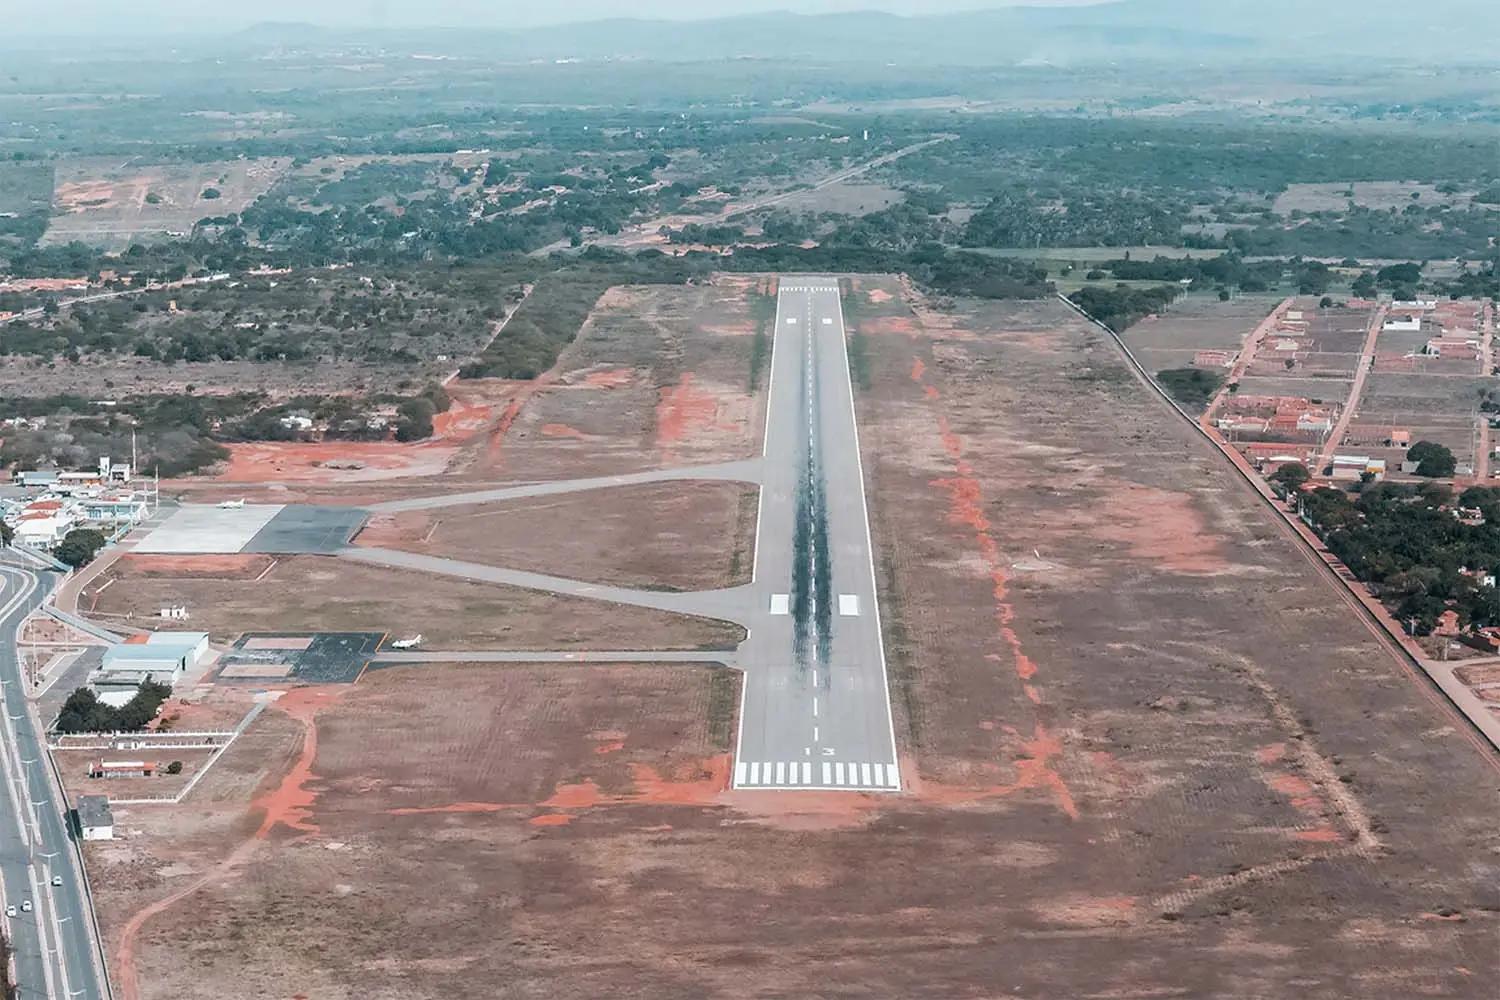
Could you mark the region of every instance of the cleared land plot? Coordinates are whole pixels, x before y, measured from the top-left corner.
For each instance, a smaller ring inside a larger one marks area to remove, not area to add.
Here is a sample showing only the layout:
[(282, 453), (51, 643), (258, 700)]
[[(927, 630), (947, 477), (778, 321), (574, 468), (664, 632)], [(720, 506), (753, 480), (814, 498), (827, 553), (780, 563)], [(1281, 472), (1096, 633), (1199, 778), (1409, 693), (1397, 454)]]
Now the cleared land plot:
[(758, 490), (753, 487), (734, 483), (670, 482), (491, 504), (481, 504), (379, 516), (359, 535), (358, 543), (630, 587), (679, 590), (706, 590), (750, 582)]
[(1277, 296), (1246, 295), (1229, 302), (1219, 302), (1216, 295), (1189, 295), (1178, 300), (1163, 314), (1145, 319), (1126, 330), (1125, 339), (1142, 364), (1152, 371), (1193, 366), (1194, 357), (1200, 351), (1211, 350), (1238, 353), (1248, 335), (1282, 300)]
[(555, 369), (503, 423), (503, 430), (467, 469), (474, 474), (533, 480), (570, 478), (745, 458), (759, 453), (765, 371), (769, 370), (769, 355), (761, 357), (759, 384), (751, 386), (757, 352), (769, 351), (769, 342), (760, 340), (758, 316), (774, 306), (754, 279), (720, 277), (713, 284), (699, 287), (635, 286), (610, 288), (592, 312), (577, 340), (564, 351)]
[[(42, 241), (53, 246), (76, 240), (109, 249), (122, 249), (140, 239), (188, 232), (202, 218), (240, 212), (265, 193), (290, 166), (289, 157), (208, 163), (142, 164), (130, 159), (94, 157), (59, 161), (53, 200), (54, 216)], [(203, 197), (214, 190), (219, 197)]]
[[(759, 996), (829, 995), (1022, 996), (1491, 996), (1500, 908), (1491, 858), (1500, 844), (1496, 775), (1453, 723), (1368, 635), (1223, 463), (1130, 377), (1111, 348), (1058, 304), (959, 303), (955, 313), (915, 316), (901, 307), (895, 282), (861, 280), (853, 299), (869, 385), (857, 391), (901, 741), (914, 790), (891, 798), (727, 793), (712, 672), (635, 667), (437, 668), (372, 673), (315, 717), (316, 749), (265, 802), (272, 825), (236, 868), (144, 922), (133, 953), (148, 999), (216, 989), (255, 995), (492, 997), (498, 982), (512, 995), (585, 996), (629, 991), (647, 997), (744, 997), (749, 968)], [(122, 921), (143, 902), (191, 881), (232, 847), (189, 835), (102, 870), (103, 881), (130, 872), (143, 887), (132, 907), (112, 893), (105, 917), (113, 955)]]
[(1358, 206), (1384, 211), (1393, 208), (1400, 210), (1415, 203), (1427, 208), (1435, 204), (1466, 208), (1474, 204), (1472, 191), (1445, 194), (1438, 192), (1435, 185), (1410, 181), (1365, 181), (1348, 183), (1341, 182), (1292, 184), (1274, 200), (1273, 211), (1286, 216), (1296, 209), (1304, 212), (1343, 211), (1352, 200)]
[[(1352, 377), (1357, 367), (1368, 331), (1371, 312), (1365, 309), (1318, 309), (1315, 304), (1300, 303), (1303, 327), (1299, 335), (1278, 336), (1274, 333), (1266, 338), (1256, 356), (1254, 374), (1278, 375), (1288, 358), (1295, 358), (1297, 367), (1291, 374), (1303, 377)], [(1290, 351), (1277, 349), (1286, 341), (1295, 341), (1295, 349)]]
[(1347, 399), (1351, 386), (1348, 381), (1319, 378), (1301, 378), (1294, 376), (1270, 376), (1248, 375), (1241, 379), (1239, 393), (1248, 395), (1291, 396), (1308, 398), (1317, 402), (1343, 404)]
[(1460, 465), (1473, 465), (1475, 456), (1477, 408), (1489, 386), (1489, 381), (1481, 377), (1450, 377), (1414, 374), (1389, 374), (1376, 372), (1368, 379), (1360, 402), (1359, 417), (1361, 422), (1407, 428), (1411, 431), (1412, 441), (1429, 440), (1450, 447)]
[(876, 183), (840, 183), (816, 189), (795, 192), (786, 196), (776, 204), (776, 209), (795, 212), (826, 213), (861, 216), (885, 209), (904, 201), (905, 195), (901, 190)]
[[(370, 566), (321, 556), (295, 556), (279, 559), (270, 570), (255, 578), (163, 577), (153, 565), (156, 556), (128, 555), (121, 558), (95, 586), (95, 601), (81, 605), (106, 624), (156, 617), (161, 607), (187, 606), (190, 627), (210, 632), (215, 639), (227, 641), (247, 632), (304, 632), (325, 631), (423, 633), (428, 647), (438, 649), (732, 649), (744, 635), (740, 628), (722, 623), (508, 587), (480, 584), (434, 575)], [(173, 567), (182, 565), (183, 557), (169, 557)]]

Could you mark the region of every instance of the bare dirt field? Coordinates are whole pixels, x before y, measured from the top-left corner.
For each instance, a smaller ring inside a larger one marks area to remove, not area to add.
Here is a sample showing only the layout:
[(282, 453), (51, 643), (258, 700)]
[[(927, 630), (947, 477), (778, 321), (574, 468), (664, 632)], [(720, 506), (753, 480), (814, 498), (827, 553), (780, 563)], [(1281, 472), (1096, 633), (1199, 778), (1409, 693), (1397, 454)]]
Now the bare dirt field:
[(1282, 301), (1279, 297), (1270, 295), (1243, 295), (1230, 302), (1219, 302), (1216, 295), (1187, 295), (1175, 302), (1167, 312), (1141, 321), (1128, 329), (1125, 339), (1145, 367), (1152, 372), (1192, 366), (1196, 353), (1207, 350), (1238, 353), (1247, 335)]
[(1437, 191), (1435, 185), (1411, 181), (1364, 181), (1348, 183), (1340, 182), (1292, 184), (1276, 198), (1272, 210), (1285, 216), (1296, 210), (1310, 212), (1343, 210), (1351, 200), (1358, 206), (1384, 211), (1394, 208), (1400, 210), (1414, 203), (1427, 208), (1435, 204), (1464, 208), (1474, 205), (1472, 191), (1444, 194)]
[(463, 506), (377, 516), (359, 535), (357, 542), (623, 586), (678, 590), (706, 590), (750, 582), (758, 490), (741, 484), (709, 482), (668, 482), (501, 503)]
[[(896, 282), (866, 278), (853, 286), (854, 334), (865, 356), (858, 399), (906, 794), (726, 793), (725, 696), (712, 671), (671, 667), (413, 668), (373, 672), (337, 693), (295, 690), (255, 729), (267, 767), (256, 803), (234, 819), (211, 774), (205, 805), (150, 821), (128, 814), (132, 840), (95, 852), (107, 895), (104, 920), (123, 1000), (217, 993), (330, 998), (589, 996), (687, 997), (876, 996), (1490, 997), (1500, 968), (1500, 773), (1449, 712), (1374, 641), (1224, 463), (1133, 380), (1102, 336), (1057, 303), (960, 303), (952, 313), (911, 313)], [(290, 718), (305, 734), (294, 759), (282, 734)], [(223, 780), (251, 774), (243, 753)]]
[(135, 620), (155, 617), (160, 608), (184, 604), (189, 611), (188, 627), (205, 631), (221, 642), (251, 631), (367, 631), (423, 634), (432, 648), (465, 649), (664, 649), (731, 648), (742, 638), (742, 629), (722, 623), (520, 589), (354, 563), (330, 557), (302, 556), (279, 559), (267, 573), (253, 576), (249, 567), (218, 578), (188, 570), (179, 576), (162, 575), (200, 557), (129, 555), (118, 560), (80, 602), (80, 609), (105, 624), (128, 624)]
[(1360, 418), (1367, 422), (1411, 429), (1412, 441), (1429, 440), (1450, 447), (1461, 466), (1474, 463), (1479, 407), (1490, 381), (1480, 375), (1454, 376), (1411, 374), (1385, 374), (1377, 371), (1368, 378), (1359, 407)]
[(777, 205), (777, 209), (814, 214), (827, 212), (845, 215), (864, 215), (883, 210), (903, 201), (905, 196), (900, 189), (877, 183), (850, 182), (831, 185), (820, 188), (794, 192), (784, 197)]
[(762, 425), (763, 385), (751, 388), (750, 379), (758, 327), (751, 300), (763, 292), (754, 279), (723, 276), (709, 286), (620, 286), (607, 292), (556, 367), (502, 422), (488, 447), (461, 467), (473, 476), (522, 479), (570, 478), (746, 458), (758, 453)]
[[(57, 165), (53, 201), (54, 216), (42, 241), (47, 244), (63, 244), (75, 240), (119, 251), (142, 238), (189, 231), (202, 218), (240, 212), (265, 193), (290, 166), (290, 158), (279, 158), (203, 163), (140, 164), (131, 159), (88, 157), (62, 161)], [(208, 191), (218, 191), (218, 198), (204, 198)]]

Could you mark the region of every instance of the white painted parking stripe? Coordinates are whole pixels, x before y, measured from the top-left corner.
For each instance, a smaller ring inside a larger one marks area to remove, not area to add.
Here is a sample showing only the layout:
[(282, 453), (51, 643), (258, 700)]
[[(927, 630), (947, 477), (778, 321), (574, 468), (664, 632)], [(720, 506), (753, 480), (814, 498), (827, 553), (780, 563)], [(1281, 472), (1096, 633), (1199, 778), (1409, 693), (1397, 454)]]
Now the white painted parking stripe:
[(777, 616), (784, 616), (789, 614), (789, 594), (772, 594), (770, 600), (770, 614)]
[(900, 785), (898, 765), (894, 763), (887, 765), (887, 784), (889, 787), (896, 788)]
[(872, 782), (870, 770), (870, 766), (868, 763), (860, 764), (861, 769), (862, 781), (861, 783), (865, 786), (871, 786)]
[(735, 785), (745, 785), (747, 778), (747, 773), (748, 769), (745, 762), (737, 762), (735, 776)]
[(760, 766), (759, 762), (751, 762), (749, 766), (749, 783), (753, 785), (760, 783)]
[(841, 786), (845, 784), (844, 762), (837, 762), (835, 765), (835, 771), (836, 775), (835, 784)]
[(778, 761), (775, 765), (775, 783), (780, 785), (785, 783), (785, 762)]
[(858, 595), (852, 594), (840, 594), (838, 600), (839, 612), (840, 616), (852, 617), (860, 615), (860, 604)]
[(802, 764), (802, 776), (801, 780), (802, 784), (807, 785), (812, 784), (812, 767), (810, 762), (804, 761)]
[(822, 778), (822, 784), (827, 785), (832, 784), (832, 767), (830, 763), (825, 761), (821, 764)]

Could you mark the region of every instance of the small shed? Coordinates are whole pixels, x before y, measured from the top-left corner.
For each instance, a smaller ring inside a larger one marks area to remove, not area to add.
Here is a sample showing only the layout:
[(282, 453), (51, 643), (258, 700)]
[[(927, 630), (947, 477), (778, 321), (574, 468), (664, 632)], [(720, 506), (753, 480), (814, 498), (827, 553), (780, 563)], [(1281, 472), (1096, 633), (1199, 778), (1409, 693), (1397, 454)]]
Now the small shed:
[(101, 795), (83, 795), (78, 798), (75, 811), (82, 840), (88, 841), (109, 840), (113, 839), (113, 819), (107, 796)]

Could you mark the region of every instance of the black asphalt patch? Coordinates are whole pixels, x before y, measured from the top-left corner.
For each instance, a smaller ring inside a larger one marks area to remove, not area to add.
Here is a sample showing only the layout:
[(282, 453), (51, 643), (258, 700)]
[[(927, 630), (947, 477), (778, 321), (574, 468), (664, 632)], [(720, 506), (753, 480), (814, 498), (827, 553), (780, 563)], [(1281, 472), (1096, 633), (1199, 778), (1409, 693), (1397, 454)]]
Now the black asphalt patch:
[(278, 554), (331, 554), (343, 549), (363, 526), (369, 513), (361, 508), (334, 506), (294, 505), (283, 507), (241, 550), (247, 553)]
[[(304, 683), (348, 684), (358, 680), (387, 634), (379, 632), (335, 632), (331, 633), (246, 633), (219, 661), (220, 681), (243, 681), (272, 687), (279, 681), (293, 680)], [(255, 677), (251, 671), (237, 676), (233, 669), (225, 675), (226, 668), (280, 665), (290, 668), (284, 677), (267, 676)], [(278, 648), (278, 642), (285, 642), (287, 646)]]

